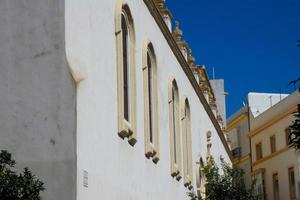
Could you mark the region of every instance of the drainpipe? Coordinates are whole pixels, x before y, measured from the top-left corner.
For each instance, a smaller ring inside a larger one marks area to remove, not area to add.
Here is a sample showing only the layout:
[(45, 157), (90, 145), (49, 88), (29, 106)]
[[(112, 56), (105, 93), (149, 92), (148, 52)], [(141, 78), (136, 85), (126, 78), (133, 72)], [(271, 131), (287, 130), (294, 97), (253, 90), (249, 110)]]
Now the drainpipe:
[[(248, 125), (248, 131), (250, 134), (251, 130), (251, 126), (250, 115), (250, 111), (249, 102), (247, 102), (247, 109)], [(250, 153), (250, 169), (251, 175), (253, 171), (252, 162), (252, 150), (251, 139), (249, 136), (249, 149), (250, 147), (249, 151), (250, 149), (249, 155)]]

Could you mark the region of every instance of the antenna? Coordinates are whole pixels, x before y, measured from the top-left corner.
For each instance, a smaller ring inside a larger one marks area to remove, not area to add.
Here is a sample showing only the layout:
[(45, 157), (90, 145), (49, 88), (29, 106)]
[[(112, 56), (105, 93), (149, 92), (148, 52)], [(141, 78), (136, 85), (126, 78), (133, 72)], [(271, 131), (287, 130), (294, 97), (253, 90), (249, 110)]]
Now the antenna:
[(213, 81), (215, 78), (215, 71), (213, 66)]
[(279, 89), (280, 95), (280, 102), (282, 99), (282, 89), (281, 88)]
[(273, 95), (269, 96), (270, 100), (270, 107), (272, 107), (272, 96)]

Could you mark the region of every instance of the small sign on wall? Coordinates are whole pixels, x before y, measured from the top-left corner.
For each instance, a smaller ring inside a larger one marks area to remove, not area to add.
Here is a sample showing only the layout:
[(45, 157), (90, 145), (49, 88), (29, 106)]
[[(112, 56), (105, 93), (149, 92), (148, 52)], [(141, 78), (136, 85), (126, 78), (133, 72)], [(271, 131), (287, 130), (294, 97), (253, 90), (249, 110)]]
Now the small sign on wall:
[(88, 188), (88, 171), (84, 170), (83, 171), (83, 186), (87, 188)]

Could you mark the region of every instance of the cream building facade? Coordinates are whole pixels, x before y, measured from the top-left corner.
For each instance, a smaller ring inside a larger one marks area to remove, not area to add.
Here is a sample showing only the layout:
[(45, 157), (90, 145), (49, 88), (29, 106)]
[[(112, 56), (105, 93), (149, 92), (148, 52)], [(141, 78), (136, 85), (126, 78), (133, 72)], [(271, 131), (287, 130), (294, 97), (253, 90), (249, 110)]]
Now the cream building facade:
[[(295, 199), (299, 198), (300, 172), (300, 155), (292, 148), (288, 148), (288, 143), (289, 125), (291, 125), (294, 119), (293, 112), (295, 112), (300, 101), (300, 94), (298, 91), (289, 95), (258, 93), (250, 93), (248, 96), (248, 104), (233, 116), (232, 120), (229, 119), (228, 133), (233, 154), (234, 164), (244, 169), (245, 173), (245, 184), (249, 187), (252, 185), (250, 179), (255, 180), (254, 185), (254, 192), (259, 195), (261, 199), (272, 199), (276, 200), (283, 199)], [(238, 132), (234, 132), (232, 127), (241, 127), (242, 125), (250, 127), (248, 131), (246, 130)], [(239, 157), (234, 153), (237, 151), (242, 151)], [(242, 152), (248, 152), (245, 156)]]
[(42, 195), (45, 200), (59, 199), (64, 200), (120, 199), (131, 200), (161, 200), (170, 199), (177, 200), (188, 199), (186, 192), (193, 191), (204, 196), (204, 181), (201, 170), (208, 157), (218, 158), (223, 157), (226, 162), (231, 163), (231, 154), (221, 127), (224, 123), (217, 106), (215, 95), (209, 81), (205, 68), (197, 66), (188, 45), (183, 39), (183, 34), (178, 23), (172, 29), (171, 14), (164, 6), (164, 1), (142, 0), (104, 0), (100, 1), (88, 0), (56, 0), (50, 1), (43, 0), (26, 4), (21, 2), (5, 1), (0, 3), (0, 9), (8, 10), (0, 20), (6, 34), (0, 34), (0, 41), (3, 47), (0, 62), (1, 79), (0, 96), (6, 96), (0, 104), (0, 124), (1, 134), (0, 147), (11, 151), (20, 167), (27, 166), (45, 183), (46, 190)]
[(229, 118), (227, 122), (226, 133), (228, 136), (228, 142), (232, 153), (233, 163), (234, 166), (238, 166), (240, 168), (245, 172), (244, 177), (244, 181), (247, 188), (248, 189), (252, 188), (251, 187), (252, 181), (252, 176), (251, 174), (252, 168), (250, 145), (250, 141), (248, 137), (247, 136), (247, 132), (248, 134), (250, 130), (249, 121), (249, 110), (247, 105), (243, 107), (235, 113)]

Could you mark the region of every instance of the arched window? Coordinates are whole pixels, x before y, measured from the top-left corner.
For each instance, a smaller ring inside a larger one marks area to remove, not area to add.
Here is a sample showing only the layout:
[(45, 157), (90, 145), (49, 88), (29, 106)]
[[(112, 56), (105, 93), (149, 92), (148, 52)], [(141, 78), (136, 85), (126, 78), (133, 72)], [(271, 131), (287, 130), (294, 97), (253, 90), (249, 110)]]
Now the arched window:
[(156, 163), (159, 161), (159, 141), (158, 118), (158, 110), (157, 87), (157, 69), (156, 58), (153, 46), (150, 42), (145, 42), (143, 50), (143, 63), (144, 85), (144, 95), (145, 117), (145, 154), (148, 159), (152, 158), (153, 162)]
[(181, 179), (181, 151), (180, 144), (181, 146), (180, 135), (180, 127), (179, 122), (180, 124), (179, 113), (179, 93), (177, 84), (175, 79), (171, 78), (169, 85), (169, 121), (170, 139), (170, 143), (171, 165), (171, 175), (179, 180)]
[(136, 104), (135, 61), (135, 40), (133, 20), (130, 10), (127, 4), (123, 4), (121, 0), (117, 0), (115, 20), (117, 57), (117, 69), (118, 91), (118, 133), (121, 138), (128, 138), (128, 142), (133, 146), (136, 142)]
[(199, 162), (196, 163), (197, 168), (196, 171), (196, 179), (197, 189), (197, 193), (198, 197), (206, 198), (205, 197), (205, 189), (206, 179), (203, 171), (204, 169), (204, 164), (202, 158), (200, 158)]
[(122, 49), (123, 53), (122, 57), (123, 65), (123, 90), (124, 96), (123, 100), (124, 100), (123, 104), (124, 108), (124, 118), (129, 124), (131, 120), (130, 117), (130, 72), (129, 63), (128, 63), (130, 59), (129, 57), (128, 44), (129, 40), (128, 21), (125, 10), (123, 10), (122, 13), (121, 23), (122, 31)]
[(184, 176), (184, 185), (190, 189), (192, 189), (192, 185), (193, 177), (192, 172), (193, 174), (192, 163), (192, 155), (191, 136), (191, 123), (190, 108), (188, 100), (185, 96), (182, 102), (181, 110), (182, 109), (181, 115), (182, 133), (183, 155)]

